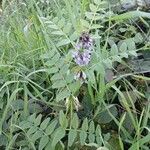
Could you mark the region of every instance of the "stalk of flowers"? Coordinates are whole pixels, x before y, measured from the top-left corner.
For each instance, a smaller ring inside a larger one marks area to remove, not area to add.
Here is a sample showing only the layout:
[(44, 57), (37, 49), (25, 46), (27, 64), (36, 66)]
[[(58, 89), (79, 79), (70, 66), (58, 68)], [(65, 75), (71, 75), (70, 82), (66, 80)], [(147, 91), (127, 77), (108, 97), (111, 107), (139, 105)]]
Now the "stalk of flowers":
[[(72, 52), (72, 56), (76, 64), (81, 67), (86, 66), (88, 65), (91, 59), (91, 56), (93, 44), (93, 40), (88, 33), (82, 33), (76, 46), (76, 51), (74, 51)], [(83, 71), (79, 71), (75, 76), (75, 79), (78, 80), (78, 79), (83, 81), (84, 80), (86, 79), (86, 75)]]

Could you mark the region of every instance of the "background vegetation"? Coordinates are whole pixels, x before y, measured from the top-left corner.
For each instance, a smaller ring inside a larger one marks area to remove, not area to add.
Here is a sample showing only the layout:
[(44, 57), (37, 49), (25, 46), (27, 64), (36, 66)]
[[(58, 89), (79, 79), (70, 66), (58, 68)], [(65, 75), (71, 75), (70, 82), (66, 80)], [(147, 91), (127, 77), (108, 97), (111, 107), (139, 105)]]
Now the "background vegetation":
[[(131, 1), (105, 0), (10, 0), (12, 1), (2, 0), (1, 4), (0, 21), (0, 88), (0, 149), (13, 150), (64, 150), (62, 149), (74, 150), (150, 150), (150, 60), (150, 15), (149, 10), (150, 2), (146, 0)], [(80, 66), (72, 55), (73, 51), (78, 52), (77, 44), (80, 43), (85, 33), (92, 41), (90, 46), (92, 47), (89, 56), (90, 62), (86, 65)]]

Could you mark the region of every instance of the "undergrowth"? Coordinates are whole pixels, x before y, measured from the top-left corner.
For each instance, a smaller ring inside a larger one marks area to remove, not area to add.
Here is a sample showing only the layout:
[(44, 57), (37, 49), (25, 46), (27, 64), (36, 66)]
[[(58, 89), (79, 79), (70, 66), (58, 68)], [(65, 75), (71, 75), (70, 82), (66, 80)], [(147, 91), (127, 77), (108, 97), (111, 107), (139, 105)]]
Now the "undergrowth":
[(118, 12), (115, 8), (120, 6), (124, 1), (90, 0), (54, 0), (50, 1), (42, 0), (10, 0), (12, 1), (2, 0), (0, 19), (1, 24), (0, 33), (1, 37), (0, 44), (0, 149), (15, 150), (61, 150), (65, 149), (70, 150), (150, 150), (150, 129), (149, 125), (150, 121), (150, 82), (149, 73), (150, 69), (149, 65), (150, 33), (149, 27), (150, 21), (150, 13), (146, 11), (144, 6), (137, 3), (137, 9), (129, 12), (124, 9)]

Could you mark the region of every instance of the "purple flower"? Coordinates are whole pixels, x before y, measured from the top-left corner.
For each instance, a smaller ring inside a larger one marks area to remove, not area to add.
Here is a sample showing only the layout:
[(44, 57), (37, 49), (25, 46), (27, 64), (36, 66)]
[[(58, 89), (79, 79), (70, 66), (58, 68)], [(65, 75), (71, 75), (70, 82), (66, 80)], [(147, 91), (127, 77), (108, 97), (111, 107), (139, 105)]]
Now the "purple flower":
[(82, 51), (84, 52), (76, 51), (72, 52), (72, 56), (74, 59), (74, 60), (76, 63), (77, 64), (80, 66), (84, 66), (89, 64), (91, 57), (91, 51), (87, 50)]
[(89, 35), (89, 34), (84, 32), (80, 37), (78, 42), (76, 46), (76, 51), (72, 52), (72, 58), (73, 56), (75, 63), (76, 61), (76, 64), (80, 66), (84, 66), (88, 65), (91, 59), (91, 53), (93, 42), (93, 41)]
[(76, 50), (81, 50), (82, 48), (82, 43), (80, 42), (76, 44)]
[(84, 32), (83, 34), (82, 32), (81, 38), (80, 36), (78, 46), (81, 45), (82, 45), (83, 50), (84, 49), (91, 50), (92, 48), (93, 43), (93, 39), (88, 35), (90, 34)]

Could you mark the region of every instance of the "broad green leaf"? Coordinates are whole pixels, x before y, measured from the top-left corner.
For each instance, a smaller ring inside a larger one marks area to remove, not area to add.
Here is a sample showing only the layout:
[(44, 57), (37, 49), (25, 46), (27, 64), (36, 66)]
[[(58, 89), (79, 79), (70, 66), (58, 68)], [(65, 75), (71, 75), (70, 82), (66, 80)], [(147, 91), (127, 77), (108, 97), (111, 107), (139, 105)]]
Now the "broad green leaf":
[(37, 150), (43, 150), (49, 141), (49, 137), (46, 135), (44, 135), (40, 140), (39, 145), (39, 149)]
[(53, 56), (55, 57), (53, 57), (45, 63), (45, 65), (50, 66), (51, 66), (55, 65), (58, 60), (60, 59), (60, 55), (58, 53)]
[[(68, 72), (69, 64), (67, 64), (63, 65), (60, 69), (60, 73), (62, 74), (66, 74), (67, 70)], [(61, 61), (61, 63), (62, 63), (62, 62)]]
[[(55, 67), (56, 65), (61, 71), (62, 67), (63, 67), (67, 65), (68, 65), (70, 64), (66, 64), (65, 59), (62, 57), (58, 58), (60, 59), (55, 63)], [(59, 72), (60, 72), (60, 71), (59, 70)]]
[(38, 130), (38, 127), (32, 126), (27, 132), (28, 137), (29, 136), (34, 133)]
[(89, 4), (91, 5), (89, 6), (91, 11), (94, 12), (98, 11), (97, 10), (97, 6), (93, 4)]
[(0, 136), (0, 146), (5, 146), (7, 144), (8, 140), (6, 137), (6, 135), (5, 137), (2, 133)]
[(98, 13), (86, 12), (85, 14), (88, 19), (90, 20), (94, 20), (95, 21), (103, 19), (103, 16)]
[(45, 132), (47, 135), (51, 135), (51, 134), (55, 129), (56, 126), (58, 122), (59, 121), (55, 120), (51, 122), (49, 126), (48, 124), (48, 126), (45, 131)]
[(78, 35), (75, 31), (74, 33), (70, 35), (70, 40), (73, 41), (77, 40), (78, 39)]
[(143, 42), (143, 35), (142, 37), (141, 33), (137, 33), (134, 38), (135, 43), (139, 43)]
[(105, 65), (108, 69), (111, 69), (112, 67), (112, 60), (111, 60), (107, 58), (107, 59), (103, 61)]
[(120, 102), (120, 103), (124, 108), (126, 103), (127, 104), (131, 107), (132, 107), (137, 100), (141, 98), (140, 97), (136, 91), (129, 90), (131, 91), (122, 91), (123, 97), (119, 95), (118, 94), (118, 98)]
[(37, 126), (39, 126), (41, 122), (42, 116), (40, 113), (34, 121), (34, 124)]
[(30, 122), (24, 121), (20, 123), (19, 122), (19, 126), (23, 129), (27, 129), (31, 127), (32, 125), (32, 123)]
[(30, 113), (36, 113), (34, 112), (39, 113), (43, 111), (43, 108), (37, 103), (30, 103), (28, 108)]
[(71, 126), (75, 129), (77, 129), (79, 125), (79, 119), (76, 113), (75, 114), (74, 112), (73, 117), (71, 120)]
[(96, 71), (100, 74), (105, 75), (105, 71), (104, 66), (102, 63), (99, 63), (95, 65), (93, 69)]
[(48, 69), (47, 68), (47, 73), (50, 74), (57, 73), (58, 71), (58, 67), (53, 67)]
[(89, 133), (88, 137), (89, 141), (89, 143), (94, 143), (95, 141), (95, 135), (93, 133)]
[(56, 145), (59, 141), (60, 143), (60, 141), (65, 135), (65, 129), (61, 127), (59, 127), (55, 132), (53, 136), (52, 143), (51, 144), (54, 149)]
[(66, 117), (66, 116), (62, 110), (59, 112), (59, 122), (61, 126), (61, 127), (66, 128), (67, 128), (68, 122), (67, 118)]
[(83, 127), (81, 127), (83, 131), (87, 131), (88, 129), (88, 119), (86, 117), (83, 121), (82, 126)]
[(51, 138), (50, 140), (47, 144), (44, 150), (54, 150), (56, 149), (52, 148), (51, 143)]
[(74, 80), (74, 74), (71, 73), (65, 77), (65, 81), (66, 79), (67, 84), (72, 83)]
[(53, 24), (58, 22), (60, 20), (57, 16), (53, 18), (52, 21), (47, 21), (52, 23), (53, 23)]
[(31, 136), (30, 137), (30, 138), (33, 143), (35, 143), (35, 141), (43, 136), (43, 132), (39, 130), (36, 132)]
[(62, 79), (62, 78), (61, 74), (57, 73), (55, 73), (51, 78), (52, 82), (54, 80), (58, 80)]
[(72, 146), (72, 145), (74, 141), (77, 136), (77, 131), (73, 129), (72, 128), (69, 132), (68, 139), (68, 145), (69, 147)]
[(94, 133), (95, 131), (95, 126), (93, 121), (91, 121), (89, 125), (89, 131), (90, 133)]
[(127, 52), (127, 46), (126, 42), (124, 42), (120, 45), (119, 50), (122, 52)]
[(75, 81), (77, 82), (70, 83), (68, 86), (68, 87), (72, 93), (74, 95), (79, 89), (81, 85), (79, 81)]
[(65, 45), (70, 44), (71, 41), (68, 39), (65, 39), (61, 40), (61, 41), (57, 43), (57, 47), (60, 47)]
[(36, 118), (36, 114), (35, 113), (33, 114), (30, 116), (29, 115), (28, 121), (30, 122), (34, 122), (35, 118)]
[(61, 88), (66, 86), (66, 82), (63, 80), (59, 80), (55, 82), (54, 82), (52, 86), (53, 89), (56, 89)]
[(57, 24), (59, 27), (60, 28), (64, 27), (66, 22), (65, 18), (63, 16), (58, 22)]
[[(104, 124), (108, 123), (112, 121), (112, 118), (107, 110), (103, 110), (105, 111), (100, 112), (97, 116), (96, 119), (100, 124)], [(108, 108), (106, 109), (110, 109), (109, 110), (112, 114), (115, 118), (116, 117), (118, 113), (117, 109), (115, 105), (110, 106), (112, 105), (108, 106)]]
[(86, 20), (80, 19), (82, 20), (80, 20), (83, 27), (89, 28), (90, 27), (90, 23)]
[(54, 31), (52, 32), (51, 33), (51, 34), (56, 35), (63, 35), (65, 34), (61, 31)]
[[(131, 118), (129, 113), (127, 112), (124, 120), (122, 124), (123, 128), (124, 127), (131, 135), (134, 129), (134, 126)], [(134, 118), (135, 120), (135, 114), (132, 114)]]
[[(56, 61), (55, 67), (56, 65), (59, 69), (63, 69), (61, 68), (65, 66), (64, 65), (66, 66), (64, 62), (64, 60), (61, 56), (57, 62)], [(59, 72), (60, 72), (60, 71), (59, 70)]]
[(50, 24), (46, 26), (49, 27), (49, 28), (57, 30), (58, 28), (58, 26), (54, 24)]
[(137, 57), (137, 55), (136, 51), (132, 50), (133, 51), (129, 51), (130, 54), (136, 57)]
[[(14, 100), (16, 101), (12, 101), (11, 104), (13, 108), (14, 111), (21, 110), (24, 108), (24, 101), (22, 100)], [(2, 104), (2, 103), (1, 102), (1, 104)], [(3, 107), (2, 106), (2, 108), (3, 108)], [(0, 109), (1, 109), (1, 108), (0, 107)]]
[(47, 118), (41, 123), (40, 128), (44, 130), (47, 128), (49, 121), (50, 123), (50, 118), (49, 117)]
[(96, 82), (95, 78), (94, 71), (90, 70), (87, 72), (88, 81), (89, 81), (93, 84), (97, 83)]
[(80, 141), (81, 145), (84, 145), (87, 137), (87, 133), (85, 131), (81, 130), (80, 135), (79, 133)]
[(65, 146), (63, 142), (61, 142), (57, 144), (55, 148), (55, 150), (65, 150)]
[(128, 48), (128, 50), (131, 51), (136, 50), (136, 46), (134, 40), (133, 39), (130, 39), (126, 40), (126, 41)]
[(124, 58), (128, 58), (128, 55), (125, 51), (124, 53), (120, 53), (120, 57), (121, 56)]
[(111, 52), (110, 50), (111, 56), (118, 55), (118, 48), (116, 44), (113, 44), (111, 48)]
[(69, 90), (65, 88), (65, 90), (64, 88), (61, 92), (60, 90), (59, 92), (56, 96), (56, 101), (58, 102), (65, 99), (66, 98), (70, 96), (70, 91)]
[(110, 52), (104, 48), (103, 49), (101, 53), (101, 58), (104, 60), (108, 58), (109, 56), (110, 58)]
[(89, 28), (91, 29), (98, 29), (104, 27), (102, 25), (98, 24), (92, 24), (93, 25)]
[(116, 60), (117, 62), (121, 62), (121, 57), (119, 56), (113, 56), (112, 59), (115, 63)]
[(66, 35), (67, 34), (70, 33), (72, 26), (72, 24), (70, 23), (68, 23), (64, 26), (63, 31)]
[(101, 129), (99, 125), (96, 127), (96, 141), (101, 147), (102, 143), (101, 134)]

